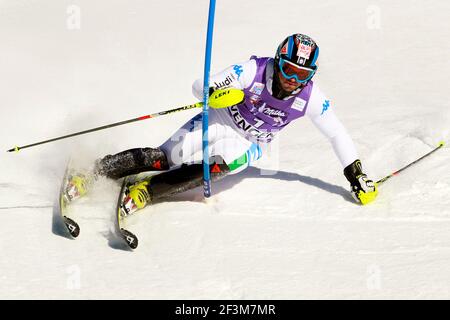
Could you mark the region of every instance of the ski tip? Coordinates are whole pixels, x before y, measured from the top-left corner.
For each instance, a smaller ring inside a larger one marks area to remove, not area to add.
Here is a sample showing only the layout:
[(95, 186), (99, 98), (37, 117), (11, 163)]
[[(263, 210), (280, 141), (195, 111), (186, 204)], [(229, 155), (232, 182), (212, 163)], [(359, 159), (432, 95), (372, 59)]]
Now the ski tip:
[(136, 249), (138, 246), (138, 239), (134, 234), (129, 231), (122, 228), (121, 231), (120, 229), (123, 238), (131, 249)]
[(80, 232), (80, 228), (78, 224), (73, 220), (65, 216), (64, 217), (64, 222), (68, 231), (73, 238), (77, 238), (79, 236)]
[(73, 238), (77, 238), (79, 236), (80, 230), (79, 228), (77, 229), (73, 232), (70, 232)]
[(445, 145), (445, 141), (440, 141), (438, 146), (441, 147), (443, 147)]

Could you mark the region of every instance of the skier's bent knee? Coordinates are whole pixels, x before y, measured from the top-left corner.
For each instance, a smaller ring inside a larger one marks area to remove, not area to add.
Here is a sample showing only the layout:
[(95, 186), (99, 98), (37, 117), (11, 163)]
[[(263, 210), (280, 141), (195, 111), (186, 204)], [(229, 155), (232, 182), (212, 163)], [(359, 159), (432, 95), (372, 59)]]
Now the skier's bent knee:
[(95, 167), (95, 172), (100, 175), (110, 178), (117, 179), (128, 175), (135, 174), (146, 171), (159, 171), (168, 170), (169, 168), (166, 154), (159, 148), (135, 148), (126, 150), (113, 155), (108, 155), (97, 161)]

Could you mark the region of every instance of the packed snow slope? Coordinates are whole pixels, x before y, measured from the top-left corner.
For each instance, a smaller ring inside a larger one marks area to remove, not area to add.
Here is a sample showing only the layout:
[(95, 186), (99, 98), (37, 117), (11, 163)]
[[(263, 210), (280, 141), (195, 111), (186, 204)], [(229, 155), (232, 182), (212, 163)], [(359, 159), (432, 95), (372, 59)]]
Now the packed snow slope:
[[(134, 252), (123, 250), (114, 234), (114, 213), (119, 183), (101, 179), (90, 196), (75, 205), (81, 233), (76, 241), (66, 237), (58, 217), (57, 195), (67, 159), (73, 154), (83, 163), (132, 147), (157, 146), (198, 111), (193, 110), (7, 154), (8, 148), (196, 102), (191, 93), (191, 82), (202, 76), (209, 1), (79, 0), (40, 1), (36, 0), (1, 1), (0, 6), (0, 216), (0, 299), (25, 299), (120, 298), (164, 299), (213, 299), (450, 298), (450, 151), (448, 146), (382, 185), (377, 201), (362, 208), (351, 201), (342, 169), (328, 141), (305, 118), (288, 126), (275, 143), (270, 156), (238, 176), (230, 177), (213, 185), (213, 198), (204, 202), (200, 188), (179, 196), (169, 202), (155, 204), (133, 217), (129, 228), (141, 238), (139, 248)], [(217, 1), (212, 68), (213, 73), (253, 55), (272, 56), (281, 39), (295, 32), (310, 34), (320, 45), (321, 54), (315, 82), (323, 89), (354, 140), (367, 174), (377, 180), (432, 150), (441, 140), (449, 142), (449, 1), (390, 0), (246, 1)]]

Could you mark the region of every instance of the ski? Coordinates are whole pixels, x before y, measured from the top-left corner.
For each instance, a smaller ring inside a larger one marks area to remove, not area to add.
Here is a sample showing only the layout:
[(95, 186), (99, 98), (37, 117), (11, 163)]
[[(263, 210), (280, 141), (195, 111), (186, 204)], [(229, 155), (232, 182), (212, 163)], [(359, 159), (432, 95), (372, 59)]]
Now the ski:
[(68, 192), (68, 184), (70, 180), (71, 174), (71, 165), (70, 161), (66, 168), (66, 170), (62, 182), (59, 195), (59, 209), (60, 215), (65, 225), (68, 232), (73, 238), (77, 238), (80, 233), (80, 228), (77, 222), (74, 221), (73, 217), (69, 217), (70, 213), (69, 207), (71, 200), (71, 196)]
[(134, 176), (128, 176), (123, 179), (122, 185), (118, 199), (118, 202), (116, 211), (117, 223), (116, 223), (119, 235), (126, 243), (131, 249), (136, 249), (138, 245), (138, 238), (131, 232), (125, 228), (125, 219), (127, 215), (127, 210), (124, 205), (124, 201), (129, 193), (129, 187), (133, 184), (134, 180)]

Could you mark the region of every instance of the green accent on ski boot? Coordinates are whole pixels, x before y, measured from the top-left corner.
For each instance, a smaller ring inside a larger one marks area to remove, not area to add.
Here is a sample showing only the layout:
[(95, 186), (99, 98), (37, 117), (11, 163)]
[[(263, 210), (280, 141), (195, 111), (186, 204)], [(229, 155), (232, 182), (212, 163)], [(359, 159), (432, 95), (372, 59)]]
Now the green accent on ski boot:
[(147, 203), (151, 201), (151, 198), (147, 188), (147, 185), (149, 185), (149, 181), (145, 180), (132, 185), (129, 189), (129, 195), (138, 209), (140, 209), (144, 208), (147, 204)]

